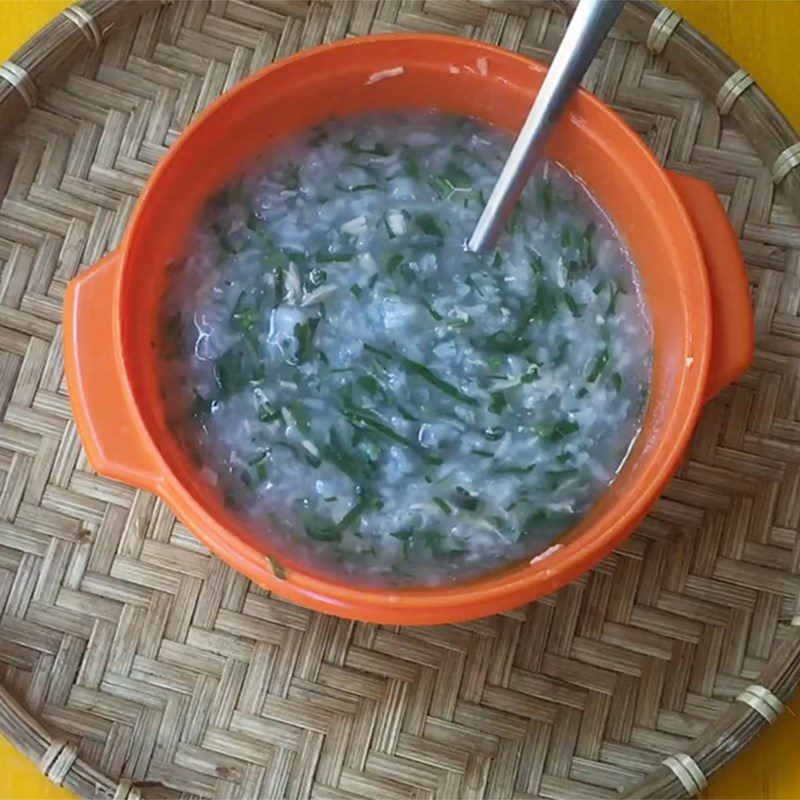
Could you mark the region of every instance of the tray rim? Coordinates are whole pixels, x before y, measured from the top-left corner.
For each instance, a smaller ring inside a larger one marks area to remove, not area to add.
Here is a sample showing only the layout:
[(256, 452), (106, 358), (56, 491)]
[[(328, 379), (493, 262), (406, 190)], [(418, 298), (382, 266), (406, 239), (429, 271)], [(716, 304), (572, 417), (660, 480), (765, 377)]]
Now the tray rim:
[[(773, 184), (783, 190), (793, 210), (800, 216), (800, 144), (793, 126), (744, 70), (728, 55), (675, 13), (654, 0), (628, 0), (617, 27), (641, 41), (645, 41), (652, 53), (664, 55), (715, 100), (720, 116), (731, 115), (771, 171)], [(764, 728), (773, 723), (800, 683), (800, 597), (785, 641), (773, 652), (753, 694), (747, 690), (683, 752), (668, 757), (642, 781), (625, 792), (622, 797), (680, 798), (694, 795), (705, 787), (708, 778), (735, 758)], [(138, 19), (154, 7), (174, 0), (84, 0), (67, 8), (26, 42), (0, 68), (0, 136), (12, 129), (61, 70), (102, 45), (113, 30)], [(0, 732), (52, 782), (66, 787), (81, 797), (101, 797), (116, 800), (138, 800), (147, 784), (111, 778), (82, 759), (75, 747), (52, 734), (0, 683)], [(550, 0), (550, 4), (569, 14), (577, 0)]]

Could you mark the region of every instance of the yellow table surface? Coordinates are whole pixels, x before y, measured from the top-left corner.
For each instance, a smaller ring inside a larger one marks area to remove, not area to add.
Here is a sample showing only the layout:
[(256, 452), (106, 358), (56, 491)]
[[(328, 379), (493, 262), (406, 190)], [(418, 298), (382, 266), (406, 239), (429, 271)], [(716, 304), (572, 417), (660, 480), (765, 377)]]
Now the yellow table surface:
[[(800, 28), (800, 0), (673, 0), (669, 4), (745, 67), (788, 117), (796, 129), (800, 130), (800, 69), (796, 69), (797, 32)], [(792, 704), (794, 714), (786, 714), (732, 764), (715, 777), (704, 794), (715, 800), (742, 798), (792, 800), (800, 797), (800, 760), (797, 755), (800, 737), (800, 693)], [(70, 793), (48, 782), (29, 761), (15, 751), (11, 745), (0, 737), (0, 797), (4, 800), (54, 800), (73, 797)], [(0, 0), (0, 61), (4, 60), (27, 39), (70, 3), (59, 0)]]

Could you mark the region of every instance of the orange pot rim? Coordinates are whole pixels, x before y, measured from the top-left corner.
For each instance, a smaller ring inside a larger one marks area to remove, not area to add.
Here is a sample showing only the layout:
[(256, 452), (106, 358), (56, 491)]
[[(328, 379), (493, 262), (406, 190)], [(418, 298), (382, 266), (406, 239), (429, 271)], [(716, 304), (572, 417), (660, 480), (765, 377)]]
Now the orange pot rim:
[[(710, 366), (712, 338), (712, 305), (708, 279), (704, 270), (697, 270), (701, 297), (694, 298), (702, 313), (694, 315), (686, 334), (693, 360), (692, 368), (676, 375), (678, 400), (664, 429), (660, 431), (632, 488), (618, 501), (616, 517), (600, 529), (570, 541), (541, 560), (519, 563), (499, 572), (447, 587), (400, 589), (352, 587), (340, 580), (312, 574), (290, 563), (285, 579), (276, 576), (266, 556), (228, 529), (184, 488), (145, 424), (130, 376), (132, 366), (119, 346), (116, 351), (135, 422), (136, 437), (145, 441), (152, 458), (154, 478), (148, 486), (160, 495), (203, 543), (247, 577), (287, 598), (329, 613), (369, 621), (416, 624), (460, 621), (502, 611), (552, 591), (577, 578), (619, 545), (644, 517), (672, 475), (688, 443), (703, 403)], [(318, 54), (336, 49), (362, 48), (373, 43), (423, 41), (435, 45), (466, 45), (476, 57), (521, 61), (527, 68), (541, 72), (546, 68), (525, 57), (492, 45), (439, 34), (384, 34), (343, 40), (304, 51), (278, 62), (253, 75), (222, 96), (194, 120), (158, 164), (138, 202), (119, 251), (119, 274), (114, 286), (113, 339), (119, 343), (123, 336), (120, 308), (125, 280), (134, 264), (128, 258), (132, 241), (147, 231), (143, 212), (157, 185), (175, 161), (182, 158), (185, 142), (200, 133), (210, 117), (223, 113), (251, 85), (297, 61), (314, 59)], [(614, 120), (620, 147), (631, 149), (648, 162), (648, 173), (640, 176), (649, 185), (657, 181), (660, 191), (668, 194), (681, 230), (676, 232), (688, 259), (701, 265), (705, 255), (682, 198), (659, 163), (638, 136), (614, 112), (592, 94), (581, 91), (582, 102)], [(67, 372), (78, 370), (68, 357)]]

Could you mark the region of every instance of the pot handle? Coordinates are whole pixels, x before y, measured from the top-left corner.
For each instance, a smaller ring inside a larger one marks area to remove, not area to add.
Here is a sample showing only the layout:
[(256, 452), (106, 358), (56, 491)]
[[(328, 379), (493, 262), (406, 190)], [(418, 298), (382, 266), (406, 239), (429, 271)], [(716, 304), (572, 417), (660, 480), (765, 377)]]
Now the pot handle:
[(696, 230), (705, 261), (711, 298), (712, 326), (712, 349), (704, 400), (708, 401), (748, 369), (754, 357), (754, 333), (753, 314), (746, 269), (736, 235), (726, 213), (714, 189), (704, 181), (669, 171), (669, 177), (689, 214)]
[(72, 280), (67, 286), (64, 305), (64, 354), (68, 391), (77, 427), (89, 461), (99, 474), (155, 492), (160, 484), (157, 460), (138, 421), (119, 350), (120, 337), (115, 325), (118, 307), (116, 301), (123, 257), (121, 251), (115, 251)]

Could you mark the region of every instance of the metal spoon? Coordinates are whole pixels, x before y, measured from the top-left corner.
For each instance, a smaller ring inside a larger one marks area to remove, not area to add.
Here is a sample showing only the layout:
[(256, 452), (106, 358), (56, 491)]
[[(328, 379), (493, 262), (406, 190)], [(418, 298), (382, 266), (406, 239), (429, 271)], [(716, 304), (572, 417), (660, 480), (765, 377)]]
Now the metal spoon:
[(624, 5), (624, 0), (580, 0), (521, 131), (517, 138), (467, 245), (469, 250), (477, 252), (492, 248), (498, 241), (503, 225), (527, 182), (560, 116)]

